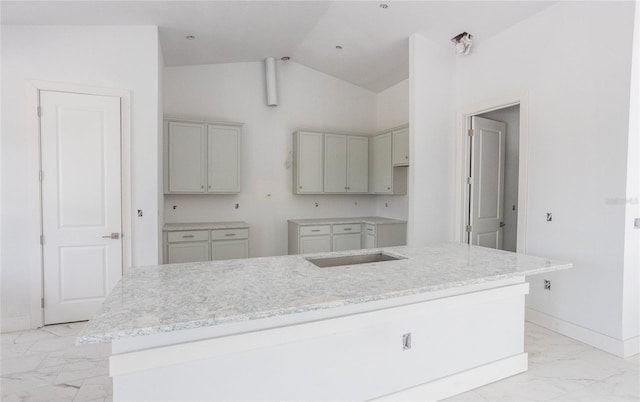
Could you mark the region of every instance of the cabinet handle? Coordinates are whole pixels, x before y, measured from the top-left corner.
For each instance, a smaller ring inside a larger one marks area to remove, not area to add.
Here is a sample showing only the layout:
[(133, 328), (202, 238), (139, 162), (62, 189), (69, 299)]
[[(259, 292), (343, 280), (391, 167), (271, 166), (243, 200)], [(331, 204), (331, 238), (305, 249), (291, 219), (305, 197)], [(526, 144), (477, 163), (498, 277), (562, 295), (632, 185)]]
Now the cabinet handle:
[(204, 189), (204, 185), (201, 185), (201, 189)]
[(407, 156), (405, 156), (405, 159), (408, 160), (410, 158)]
[(353, 229), (351, 228), (345, 228), (342, 230), (346, 231), (350, 231)]
[(367, 228), (368, 231), (373, 231), (373, 229), (371, 228)]
[(196, 236), (192, 235), (183, 235), (183, 238), (193, 238)]
[(387, 190), (390, 190), (390, 187), (387, 187)]
[(226, 237), (230, 237), (235, 236), (237, 235), (234, 233), (229, 233), (225, 234)]
[(312, 230), (312, 232), (320, 232), (320, 230), (319, 229), (316, 229)]
[(210, 186), (209, 184), (208, 189), (211, 189), (211, 185)]
[(304, 187), (300, 185), (299, 188), (302, 189)]

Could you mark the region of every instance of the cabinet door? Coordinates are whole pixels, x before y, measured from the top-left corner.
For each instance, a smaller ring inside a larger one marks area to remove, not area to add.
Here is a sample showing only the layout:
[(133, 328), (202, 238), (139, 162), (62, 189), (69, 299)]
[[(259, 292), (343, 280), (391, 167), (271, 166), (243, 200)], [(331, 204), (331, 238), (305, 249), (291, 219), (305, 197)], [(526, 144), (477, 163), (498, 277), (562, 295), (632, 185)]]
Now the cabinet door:
[(374, 234), (367, 232), (364, 235), (364, 247), (362, 247), (366, 249), (375, 248), (376, 246), (376, 241), (375, 234)]
[(212, 193), (240, 193), (240, 127), (228, 126), (208, 125), (208, 144), (207, 148), (208, 154), (207, 162), (208, 167), (207, 172), (207, 192)]
[(410, 129), (406, 128), (393, 132), (393, 154), (392, 161), (393, 165), (401, 166), (409, 164), (409, 130)]
[(327, 252), (331, 251), (331, 235), (325, 235), (323, 236), (308, 236), (300, 237), (300, 253), (303, 254), (312, 253)]
[(347, 136), (343, 135), (329, 134), (324, 134), (324, 192), (337, 193), (343, 193), (347, 191)]
[(373, 138), (373, 146), (374, 150), (373, 154), (374, 178), (374, 193), (392, 193), (392, 155), (391, 153), (392, 137), (391, 133), (387, 133)]
[(368, 192), (368, 169), (369, 141), (368, 137), (348, 136), (347, 157), (347, 192), (364, 193)]
[(168, 244), (168, 263), (182, 263), (204, 261), (209, 260), (209, 249), (208, 242), (186, 242), (182, 243)]
[(249, 254), (249, 247), (248, 240), (244, 239), (245, 240), (233, 240), (215, 241), (211, 242), (211, 260), (222, 260), (231, 259), (248, 258)]
[(168, 178), (167, 182), (168, 188), (164, 189), (168, 193), (201, 193), (205, 192), (206, 141), (205, 126), (201, 124), (180, 122), (169, 122), (166, 140), (168, 164), (167, 174)]
[(305, 193), (321, 193), (323, 190), (323, 134), (311, 132), (297, 132), (296, 162), (297, 184), (296, 193), (304, 194)]
[(343, 251), (361, 249), (361, 234), (357, 233), (355, 234), (342, 234), (333, 236), (333, 247), (332, 251)]

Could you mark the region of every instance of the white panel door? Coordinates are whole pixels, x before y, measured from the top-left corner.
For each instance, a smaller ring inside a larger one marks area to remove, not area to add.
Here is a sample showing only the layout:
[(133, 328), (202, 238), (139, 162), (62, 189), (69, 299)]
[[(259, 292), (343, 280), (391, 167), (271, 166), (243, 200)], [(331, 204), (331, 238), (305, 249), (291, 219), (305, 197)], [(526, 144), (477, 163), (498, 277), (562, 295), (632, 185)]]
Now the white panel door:
[(297, 154), (298, 168), (298, 193), (319, 193), (323, 192), (323, 134), (311, 132), (300, 132), (299, 135)]
[(472, 155), (471, 214), (470, 218), (471, 226), (471, 244), (493, 248), (502, 249), (503, 235), (504, 172), (505, 154), (505, 143), (506, 135), (504, 123), (473, 116), (472, 125), (474, 132), (471, 142)]
[(121, 204), (121, 141), (120, 98), (58, 92), (40, 91), (41, 119), (42, 206), (45, 324), (78, 321), (90, 319), (122, 275)]
[(376, 193), (392, 193), (392, 187), (392, 137), (391, 133), (384, 134), (374, 137), (373, 142), (373, 161), (374, 187), (373, 191)]
[(236, 127), (208, 125), (208, 164), (207, 175), (208, 179), (207, 192), (212, 193), (236, 193), (240, 192), (240, 128)]
[(182, 122), (169, 122), (169, 129), (167, 141), (168, 151), (168, 173), (169, 177), (168, 184), (169, 187), (167, 192), (174, 193), (205, 193), (205, 173), (206, 159), (205, 161), (206, 150), (205, 146), (206, 142), (205, 126), (202, 124)]
[(347, 153), (347, 192), (362, 193), (366, 193), (368, 190), (368, 173), (369, 137), (348, 136)]
[(324, 192), (339, 193), (343, 193), (347, 191), (347, 136), (343, 135), (329, 134), (324, 134)]

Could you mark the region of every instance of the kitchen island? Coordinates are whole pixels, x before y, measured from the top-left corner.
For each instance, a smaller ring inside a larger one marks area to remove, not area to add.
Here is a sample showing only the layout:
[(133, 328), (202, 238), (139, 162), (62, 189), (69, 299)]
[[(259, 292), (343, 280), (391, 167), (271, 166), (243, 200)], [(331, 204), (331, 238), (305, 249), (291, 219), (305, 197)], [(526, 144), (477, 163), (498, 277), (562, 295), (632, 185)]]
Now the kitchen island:
[[(529, 290), (524, 276), (570, 268), (572, 264), (484, 248), (453, 243), (422, 247), (401, 247), (310, 255), (298, 255), (132, 268), (122, 279), (105, 302), (102, 310), (78, 336), (78, 343), (113, 342), (110, 370), (114, 385), (114, 400), (297, 400), (440, 399), (527, 370), (527, 356), (524, 352), (524, 296)], [(307, 258), (369, 254), (381, 252), (401, 259), (390, 261), (321, 268), (309, 262)]]

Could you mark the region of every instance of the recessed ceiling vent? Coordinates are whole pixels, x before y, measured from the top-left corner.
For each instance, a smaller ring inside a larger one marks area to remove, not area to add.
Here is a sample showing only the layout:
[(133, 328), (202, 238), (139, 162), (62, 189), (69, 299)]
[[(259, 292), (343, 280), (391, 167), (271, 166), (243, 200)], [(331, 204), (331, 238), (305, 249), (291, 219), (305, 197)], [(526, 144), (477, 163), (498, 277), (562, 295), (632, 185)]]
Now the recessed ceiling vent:
[(456, 52), (459, 55), (468, 55), (470, 52), (472, 44), (472, 40), (473, 36), (466, 32), (462, 32), (464, 33), (459, 34), (451, 39), (455, 46)]
[(276, 63), (274, 57), (269, 57), (265, 59), (265, 74), (266, 88), (267, 106), (278, 106), (277, 92), (276, 71)]

